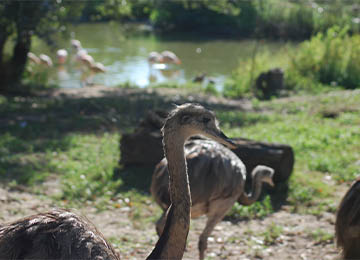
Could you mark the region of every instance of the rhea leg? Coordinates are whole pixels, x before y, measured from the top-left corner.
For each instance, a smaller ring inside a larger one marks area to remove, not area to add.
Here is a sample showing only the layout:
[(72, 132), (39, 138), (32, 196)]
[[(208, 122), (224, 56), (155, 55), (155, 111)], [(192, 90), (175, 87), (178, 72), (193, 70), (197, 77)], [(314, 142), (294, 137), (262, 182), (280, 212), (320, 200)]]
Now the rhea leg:
[(203, 260), (205, 256), (205, 251), (207, 248), (207, 242), (208, 238), (216, 225), (221, 220), (223, 216), (213, 216), (208, 218), (205, 228), (201, 234), (199, 239), (198, 246), (199, 252), (199, 256), (200, 260)]
[(208, 213), (207, 212), (207, 217), (208, 217), (206, 225), (199, 239), (198, 246), (199, 252), (199, 256), (200, 260), (203, 260), (205, 256), (205, 251), (207, 248), (207, 242), (208, 238), (218, 222), (219, 222), (223, 219), (227, 212), (232, 206), (235, 202), (236, 199), (232, 198), (231, 198), (224, 200), (220, 200), (212, 202)]
[(164, 229), (166, 221), (168, 210), (164, 210), (161, 216), (156, 223), (156, 231), (159, 237), (161, 235)]

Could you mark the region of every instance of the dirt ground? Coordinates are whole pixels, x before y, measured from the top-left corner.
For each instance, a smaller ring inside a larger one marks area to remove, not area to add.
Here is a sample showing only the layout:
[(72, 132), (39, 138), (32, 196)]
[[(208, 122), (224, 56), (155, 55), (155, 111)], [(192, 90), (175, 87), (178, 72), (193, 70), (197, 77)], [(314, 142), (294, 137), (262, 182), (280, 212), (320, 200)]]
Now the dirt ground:
[[(208, 242), (207, 259), (260, 259), (273, 260), (286, 259), (317, 260), (324, 259), (331, 260), (340, 258), (333, 241), (335, 216), (331, 213), (326, 212), (319, 216), (295, 214), (290, 212), (285, 205), (281, 210), (263, 219), (257, 219), (235, 223), (228, 221), (223, 221), (217, 225)], [(150, 222), (138, 224), (131, 219), (132, 209), (125, 206), (99, 212), (96, 208), (89, 206), (84, 207), (73, 211), (84, 215), (97, 226), (104, 236), (114, 242), (115, 246), (120, 253), (122, 259), (144, 259), (151, 251), (157, 240), (157, 236), (155, 232), (154, 223)], [(9, 222), (28, 215), (48, 210), (56, 206), (48, 197), (18, 190), (12, 190), (8, 187), (0, 186), (0, 223)], [(88, 92), (83, 89), (75, 90), (57, 90), (51, 95), (56, 98), (67, 97), (96, 97), (104, 95), (112, 95), (116, 94), (125, 96), (145, 90), (132, 89), (127, 90), (104, 88), (89, 88)], [(189, 234), (187, 248), (183, 259), (198, 259), (197, 243), (198, 238), (205, 224), (206, 218), (200, 218), (191, 221), (191, 229)], [(210, 99), (205, 96), (195, 96), (194, 100), (204, 100), (208, 103), (224, 104), (251, 110), (251, 104), (241, 101), (232, 101), (217, 99)], [(171, 101), (182, 100), (180, 96), (175, 92), (166, 94), (171, 97)], [(59, 188), (57, 182), (52, 182), (49, 188), (53, 191)], [(321, 238), (323, 234), (328, 235), (330, 239)]]
[[(304, 260), (309, 259), (338, 259), (338, 253), (332, 240), (322, 241), (315, 238), (314, 233), (320, 233), (334, 234), (334, 214), (326, 213), (320, 216), (294, 214), (289, 212), (285, 206), (283, 209), (263, 219), (258, 219), (247, 221), (241, 221), (235, 224), (228, 221), (223, 221), (217, 225), (208, 242), (207, 259), (214, 259), (300, 259)], [(94, 208), (88, 206), (74, 211), (85, 216), (96, 225), (106, 238), (116, 239), (115, 246), (120, 252), (122, 259), (144, 259), (152, 249), (157, 239), (153, 223), (137, 225), (129, 216), (132, 210), (127, 206), (99, 212)], [(46, 197), (32, 194), (24, 191), (12, 190), (5, 187), (0, 187), (0, 219), (2, 223), (15, 220), (28, 215), (48, 210), (56, 206)], [(205, 223), (205, 217), (191, 221), (191, 229), (189, 234), (187, 250), (183, 259), (198, 259), (197, 244), (198, 238)], [(271, 239), (271, 227), (281, 227), (281, 232)]]

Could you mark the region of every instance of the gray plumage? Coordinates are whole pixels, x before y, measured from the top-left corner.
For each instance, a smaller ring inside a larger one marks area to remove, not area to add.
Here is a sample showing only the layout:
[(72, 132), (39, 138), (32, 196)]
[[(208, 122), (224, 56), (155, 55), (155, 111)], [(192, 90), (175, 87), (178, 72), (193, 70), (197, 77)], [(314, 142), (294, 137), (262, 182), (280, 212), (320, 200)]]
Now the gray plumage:
[[(195, 139), (187, 142), (185, 146), (185, 154), (187, 163), (192, 203), (191, 212), (191, 218), (195, 218), (203, 215), (207, 215), (208, 220), (205, 228), (199, 239), (199, 247), (200, 259), (204, 258), (204, 252), (207, 246), (207, 239), (218, 222), (221, 221), (228, 211), (236, 201), (244, 205), (249, 205), (255, 202), (258, 198), (261, 192), (262, 183), (266, 182), (272, 185), (272, 177), (274, 173), (273, 169), (265, 166), (257, 166), (252, 173), (252, 180), (253, 186), (251, 194), (245, 193), (246, 169), (242, 161), (232, 151), (220, 144), (211, 140)], [(163, 214), (156, 225), (157, 232), (161, 235), (166, 215), (166, 211), (170, 204), (168, 181), (167, 161), (165, 157), (156, 167), (152, 178), (151, 193), (155, 200), (163, 210)]]
[(337, 245), (342, 251), (342, 255), (343, 259), (360, 259), (360, 177), (354, 181), (344, 196), (339, 206), (336, 218), (335, 227), (335, 232)]
[(102, 235), (90, 221), (66, 210), (56, 209), (51, 211), (31, 216), (0, 227), (0, 259), (81, 259), (94, 259), (98, 260), (107, 259), (121, 259), (115, 251), (111, 245), (107, 242)]

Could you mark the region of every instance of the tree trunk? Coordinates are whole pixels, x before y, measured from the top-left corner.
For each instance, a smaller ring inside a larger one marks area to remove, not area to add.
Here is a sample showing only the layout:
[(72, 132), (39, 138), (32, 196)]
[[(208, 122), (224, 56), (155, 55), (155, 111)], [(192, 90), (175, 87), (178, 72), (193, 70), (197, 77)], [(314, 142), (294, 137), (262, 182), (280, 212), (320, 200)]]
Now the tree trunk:
[[(20, 83), (22, 76), (24, 72), (27, 60), (27, 55), (30, 50), (31, 44), (31, 33), (36, 27), (41, 17), (38, 13), (39, 7), (39, 3), (32, 3), (12, 2), (7, 6), (7, 10), (4, 11), (14, 13), (15, 17), (12, 19), (15, 23), (16, 32), (17, 36), (15, 45), (14, 46), (12, 56), (9, 61), (4, 61), (2, 56), (4, 51), (0, 49), (2, 59), (0, 59), (0, 68), (2, 71), (0, 72), (2, 79), (0, 87), (0, 91), (6, 92), (10, 92), (14, 90), (16, 86)], [(2, 37), (0, 37), (0, 47), (1, 49), (1, 43)]]
[(2, 79), (0, 82), (0, 91), (8, 84), (4, 83), (8, 81), (7, 68), (7, 64), (4, 63), (8, 61), (5, 61), (4, 52), (4, 48), (7, 40), (11, 32), (9, 29), (7, 24), (1, 24), (0, 27), (0, 78)]
[(25, 69), (27, 58), (27, 53), (29, 52), (31, 44), (31, 37), (28, 31), (21, 31), (22, 37), (18, 36), (17, 41), (14, 47), (13, 51), (13, 55), (10, 61), (4, 62), (0, 64), (2, 80), (0, 87), (0, 91), (9, 92), (15, 89), (15, 88), (20, 82)]
[(8, 36), (5, 31), (4, 31), (0, 29), (0, 64), (4, 63), (3, 62), (3, 53), (6, 41)]
[(18, 84), (21, 79), (21, 77), (24, 72), (26, 64), (27, 59), (27, 55), (30, 50), (31, 44), (31, 36), (29, 31), (24, 30), (18, 32), (18, 38), (13, 50), (13, 56), (11, 60), (12, 79), (14, 84)]

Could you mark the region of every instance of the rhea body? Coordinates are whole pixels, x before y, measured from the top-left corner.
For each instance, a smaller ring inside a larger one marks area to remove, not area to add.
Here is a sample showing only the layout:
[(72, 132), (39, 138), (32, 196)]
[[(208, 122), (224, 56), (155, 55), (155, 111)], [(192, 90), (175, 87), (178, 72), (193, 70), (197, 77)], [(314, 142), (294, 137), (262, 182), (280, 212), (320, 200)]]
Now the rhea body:
[(103, 236), (95, 227), (95, 226), (86, 219), (71, 212), (60, 209), (56, 209), (51, 211), (30, 216), (12, 223), (0, 226), (0, 259), (73, 259), (121, 259), (111, 245), (105, 240)]
[[(120, 259), (111, 246), (90, 222), (70, 212), (61, 210), (54, 210), (49, 212), (35, 215), (7, 224), (0, 226), (0, 259), (98, 259)], [(202, 134), (226, 145), (233, 146), (232, 142), (221, 132), (217, 125), (214, 113), (199, 105), (189, 104), (184, 104), (171, 111), (162, 129), (164, 150), (168, 163), (170, 180), (169, 181), (171, 204), (163, 231), (155, 247), (147, 259), (182, 259), (185, 248), (190, 222), (190, 212), (191, 202), (188, 179), (184, 150), (184, 143), (191, 135)]]
[[(167, 215), (165, 224), (157, 245), (157, 248), (165, 248), (162, 252), (158, 254), (156, 247), (150, 256), (150, 259), (157, 259), (168, 258), (168, 254), (174, 256), (174, 259), (181, 259), (185, 248), (190, 222), (190, 215), (191, 201), (189, 183), (187, 172), (187, 168), (184, 151), (184, 145), (188, 138), (192, 136), (201, 134), (216, 141), (234, 148), (234, 144), (220, 131), (214, 113), (198, 105), (185, 104), (172, 111), (166, 120), (163, 129), (162, 127), (164, 152), (168, 162), (167, 166), (169, 174), (168, 188), (170, 191), (170, 205), (167, 209)], [(165, 240), (169, 233), (178, 235), (175, 237)], [(169, 253), (177, 247), (177, 253)], [(178, 239), (180, 235), (183, 239)]]
[[(205, 251), (207, 247), (207, 240), (217, 223), (223, 219), (223, 218), (236, 201), (243, 205), (249, 205), (253, 203), (257, 200), (261, 193), (263, 183), (268, 183), (273, 186), (272, 179), (274, 172), (271, 168), (264, 166), (257, 166), (252, 172), (252, 189), (250, 194), (245, 193), (246, 170), (245, 166), (241, 160), (232, 151), (220, 144), (211, 140), (195, 139), (187, 142), (185, 146), (185, 154), (188, 167), (192, 204), (191, 211), (191, 218), (196, 218), (203, 215), (207, 215), (207, 222), (205, 228), (200, 236), (198, 245), (200, 259), (205, 258)], [(152, 178), (151, 193), (157, 203), (158, 203), (164, 212), (156, 224), (157, 233), (160, 235), (163, 231), (167, 210), (170, 204), (170, 196), (168, 186), (169, 178), (168, 169), (168, 162), (165, 157), (156, 167)]]
[(358, 177), (352, 184), (344, 196), (338, 208), (335, 225), (335, 232), (337, 245), (341, 250), (342, 255), (343, 259), (360, 259), (360, 177)]

